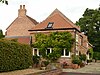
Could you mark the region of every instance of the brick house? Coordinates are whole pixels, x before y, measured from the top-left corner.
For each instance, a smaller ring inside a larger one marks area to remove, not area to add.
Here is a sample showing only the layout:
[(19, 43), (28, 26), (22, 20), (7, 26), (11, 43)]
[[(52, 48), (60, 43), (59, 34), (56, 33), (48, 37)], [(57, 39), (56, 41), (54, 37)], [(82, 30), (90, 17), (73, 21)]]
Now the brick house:
[(5, 34), (7, 36), (5, 37), (9, 39), (10, 38), (14, 38), (19, 39), (17, 40), (21, 43), (25, 43), (29, 44), (31, 39), (30, 34), (28, 30), (32, 28), (37, 24), (38, 24), (38, 22), (27, 15), (26, 14), (27, 10), (25, 9), (25, 5), (21, 6), (23, 5), (20, 5), (20, 9), (18, 11), (18, 17), (10, 24), (6, 30), (7, 30)]
[[(62, 62), (67, 61), (67, 62), (71, 62), (70, 59), (71, 59), (71, 55), (75, 53), (77, 55), (79, 55), (79, 51), (81, 54), (87, 54), (88, 49), (92, 47), (91, 46), (89, 42), (88, 41), (87, 36), (85, 36), (82, 32), (81, 34), (80, 28), (81, 27), (77, 26), (64, 15), (57, 9), (56, 9), (50, 14), (52, 15), (50, 15), (42, 22), (38, 24), (34, 27), (29, 30), (30, 34), (32, 37), (33, 44), (35, 41), (35, 34), (40, 33), (49, 34), (47, 33), (56, 32), (65, 32), (63, 31), (67, 32), (67, 31), (71, 33), (73, 38), (75, 38), (76, 42), (74, 43), (74, 47), (72, 48), (72, 52), (68, 52), (65, 50), (64, 49), (61, 57), (58, 61)], [(39, 50), (35, 48), (33, 50), (33, 55), (35, 54), (39, 55)], [(51, 53), (52, 52), (52, 48), (49, 48), (47, 52)]]
[[(18, 12), (18, 16), (11, 24), (7, 29), (6, 34), (6, 38), (13, 38), (18, 37), (16, 38), (21, 38), (19, 42), (23, 42), (26, 41), (25, 39), (23, 40), (23, 37), (32, 37), (32, 38), (28, 40), (27, 43), (30, 40), (31, 43), (31, 40), (33, 44), (35, 41), (35, 34), (40, 33), (49, 34), (47, 33), (56, 32), (69, 32), (71, 33), (73, 38), (75, 38), (75, 42), (73, 48), (72, 47), (72, 52), (67, 52), (65, 49), (61, 52), (63, 52), (61, 58), (57, 61), (61, 62), (68, 61), (66, 62), (71, 62), (71, 55), (74, 54), (79, 55), (79, 53), (84, 54), (86, 54), (89, 59), (89, 55), (87, 54), (88, 50), (88, 49), (92, 47), (90, 43), (88, 41), (87, 36), (83, 34), (80, 30), (80, 27), (75, 25), (72, 21), (71, 21), (63, 14), (57, 9), (56, 9), (44, 20), (42, 21), (44, 22), (39, 23), (30, 17), (26, 15), (26, 11), (25, 6), (24, 4), (22, 9), (22, 5), (21, 5), (19, 10)], [(37, 48), (33, 48), (33, 55), (35, 54), (39, 55), (39, 50)], [(47, 54), (52, 52), (52, 48), (48, 48), (47, 51), (48, 53)], [(22, 39), (23, 41), (21, 41)]]

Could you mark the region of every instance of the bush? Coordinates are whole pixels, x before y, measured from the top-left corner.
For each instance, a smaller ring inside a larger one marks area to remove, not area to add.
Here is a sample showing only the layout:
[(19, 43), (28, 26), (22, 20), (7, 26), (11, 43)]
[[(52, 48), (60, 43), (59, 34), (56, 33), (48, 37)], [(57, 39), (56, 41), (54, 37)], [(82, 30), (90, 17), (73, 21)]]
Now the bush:
[(21, 44), (14, 42), (6, 40), (0, 40), (0, 72), (10, 71), (23, 69), (30, 68), (28, 67), (32, 65), (32, 50), (30, 46), (29, 45)]
[(79, 57), (79, 58), (81, 61), (85, 61), (86, 59), (86, 55), (85, 54), (81, 54)]
[(79, 66), (82, 62), (79, 58), (79, 56), (77, 55), (73, 55), (72, 58), (72, 63), (74, 64), (78, 64)]
[(87, 63), (91, 63), (93, 61), (91, 60), (87, 60)]
[(81, 60), (77, 59), (75, 60), (74, 58), (72, 61), (73, 64), (77, 64), (80, 65), (81, 64)]
[(38, 65), (40, 60), (40, 56), (34, 55), (33, 58), (33, 64), (37, 65), (34, 67), (38, 67), (36, 66)]
[(42, 67), (46, 67), (49, 63), (49, 61), (42, 61), (41, 64)]
[(94, 48), (91, 48), (87, 51), (89, 51), (89, 58), (92, 59), (93, 57), (93, 52), (94, 54), (93, 49)]
[(80, 67), (84, 67), (86, 65), (84, 63), (80, 63)]

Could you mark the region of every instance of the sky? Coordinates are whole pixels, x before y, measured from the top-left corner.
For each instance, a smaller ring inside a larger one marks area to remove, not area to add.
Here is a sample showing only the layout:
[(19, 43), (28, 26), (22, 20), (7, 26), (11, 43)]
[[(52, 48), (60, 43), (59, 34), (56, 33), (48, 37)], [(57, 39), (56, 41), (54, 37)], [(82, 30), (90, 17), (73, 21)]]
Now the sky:
[(62, 13), (74, 23), (79, 20), (80, 17), (81, 19), (82, 15), (86, 9), (87, 8), (92, 9), (96, 9), (98, 8), (100, 4), (100, 0), (8, 0), (9, 2), (9, 4), (7, 5), (0, 3), (0, 29), (4, 30), (3, 31), (4, 34), (5, 32), (7, 27), (17, 18), (18, 14), (18, 10), (20, 6), (21, 5), (25, 5), (25, 7), (27, 10), (27, 15), (31, 17), (36, 20), (36, 21), (41, 22), (47, 18), (56, 8), (62, 12)]

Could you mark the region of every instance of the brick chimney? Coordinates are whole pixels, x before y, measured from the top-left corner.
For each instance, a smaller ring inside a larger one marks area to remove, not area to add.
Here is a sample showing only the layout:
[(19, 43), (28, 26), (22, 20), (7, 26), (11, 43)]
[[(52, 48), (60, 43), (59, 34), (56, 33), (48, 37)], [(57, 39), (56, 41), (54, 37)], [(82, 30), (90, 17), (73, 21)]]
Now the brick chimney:
[(23, 5), (20, 5), (20, 9), (18, 11), (18, 17), (26, 16), (27, 9), (26, 11), (25, 6), (26, 5), (21, 6)]

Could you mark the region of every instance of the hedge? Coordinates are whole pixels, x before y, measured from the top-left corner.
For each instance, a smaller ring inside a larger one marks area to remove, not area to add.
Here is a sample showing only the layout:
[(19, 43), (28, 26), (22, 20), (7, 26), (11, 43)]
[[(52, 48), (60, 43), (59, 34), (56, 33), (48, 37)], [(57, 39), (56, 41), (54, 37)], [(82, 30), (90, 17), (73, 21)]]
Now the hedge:
[(29, 66), (33, 65), (32, 64), (32, 50), (30, 46), (28, 45), (23, 44), (19, 44), (19, 43), (6, 40), (0, 40), (0, 72), (11, 71), (15, 70), (19, 70), (29, 68)]

